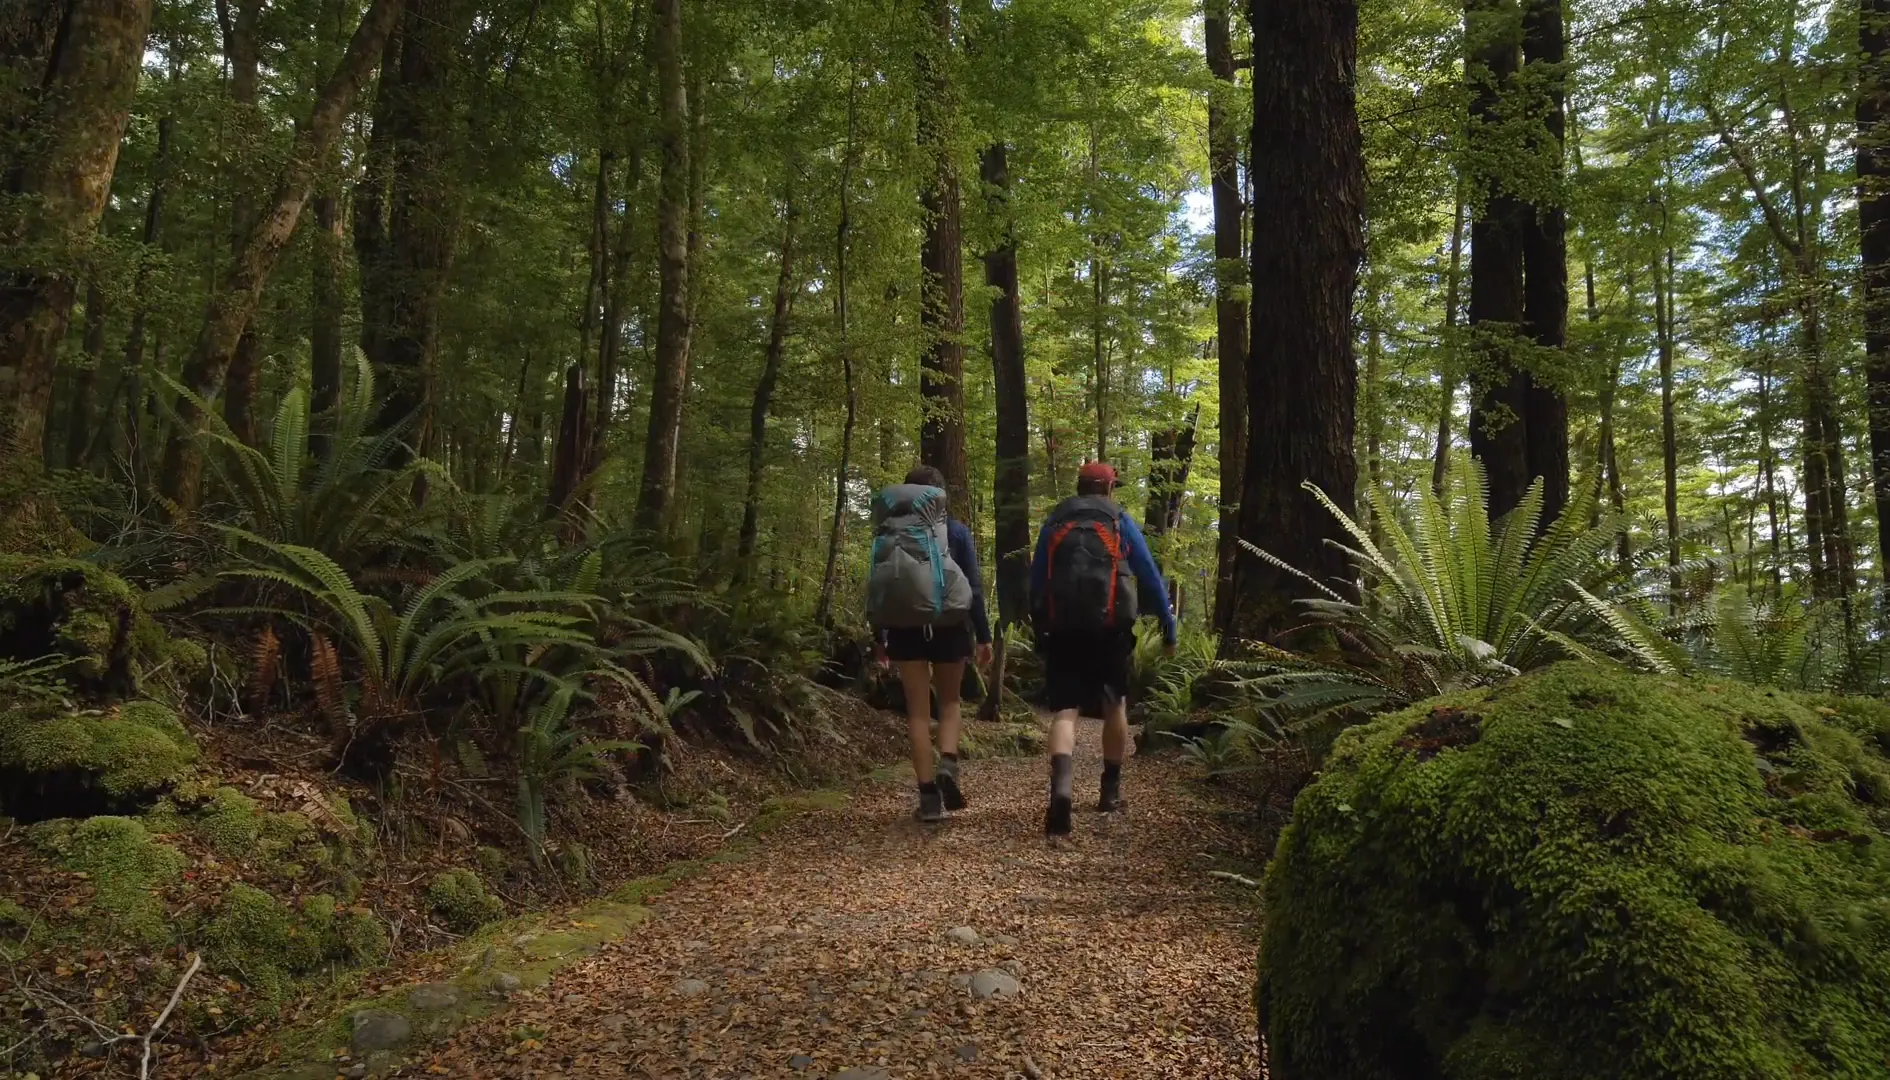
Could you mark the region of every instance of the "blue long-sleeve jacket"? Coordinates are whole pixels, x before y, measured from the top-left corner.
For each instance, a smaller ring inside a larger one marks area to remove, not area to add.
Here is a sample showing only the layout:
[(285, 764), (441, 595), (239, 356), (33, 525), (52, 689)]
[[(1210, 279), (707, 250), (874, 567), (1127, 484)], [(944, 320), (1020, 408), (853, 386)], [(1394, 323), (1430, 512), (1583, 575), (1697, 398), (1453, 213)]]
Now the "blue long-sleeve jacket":
[(974, 540), (968, 527), (956, 519), (949, 519), (948, 524), (948, 553), (966, 576), (972, 592), (972, 602), (970, 618), (976, 642), (987, 645), (992, 639), (985, 599), (985, 593)]
[[(1166, 591), (1166, 586), (1144, 537), (1129, 514), (1125, 510), (1117, 515), (1121, 534), (1126, 547), (1130, 569), (1141, 585), (1158, 598), (1157, 615), (1161, 624), (1165, 643), (1172, 644), (1177, 641), (1177, 629)], [(1030, 572), (1030, 592), (1033, 610), (1037, 609), (1048, 584), (1048, 550), (1051, 521), (1047, 520), (1040, 530)]]

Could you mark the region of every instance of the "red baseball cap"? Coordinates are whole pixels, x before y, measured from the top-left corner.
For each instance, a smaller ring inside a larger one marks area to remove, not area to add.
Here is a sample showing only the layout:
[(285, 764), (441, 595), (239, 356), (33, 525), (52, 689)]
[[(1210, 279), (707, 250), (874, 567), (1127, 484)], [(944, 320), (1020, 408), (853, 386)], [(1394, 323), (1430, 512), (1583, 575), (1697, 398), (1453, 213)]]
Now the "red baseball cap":
[(1118, 483), (1118, 476), (1116, 470), (1108, 462), (1096, 461), (1090, 461), (1082, 465), (1079, 471), (1079, 480), (1086, 481), (1103, 481), (1113, 486)]

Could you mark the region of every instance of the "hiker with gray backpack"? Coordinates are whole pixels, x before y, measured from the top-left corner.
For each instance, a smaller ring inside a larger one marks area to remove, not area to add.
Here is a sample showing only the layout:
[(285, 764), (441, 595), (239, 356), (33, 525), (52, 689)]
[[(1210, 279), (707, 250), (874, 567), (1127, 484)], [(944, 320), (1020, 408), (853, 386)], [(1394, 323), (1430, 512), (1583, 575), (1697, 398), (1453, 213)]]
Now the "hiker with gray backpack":
[[(904, 482), (876, 493), (871, 506), (875, 533), (868, 579), (867, 614), (876, 636), (878, 663), (896, 665), (904, 693), (919, 800), (916, 817), (932, 825), (967, 805), (959, 783), (957, 752), (961, 723), (960, 691), (965, 665), (975, 654), (981, 664), (989, 662), (991, 635), (975, 548), (969, 529), (950, 516), (944, 476), (934, 467), (922, 465), (910, 470)], [(935, 762), (931, 725), (933, 692), (938, 706), (937, 758)]]
[(1155, 604), (1167, 656), (1174, 653), (1178, 633), (1164, 583), (1147, 544), (1130, 515), (1111, 497), (1118, 480), (1113, 466), (1093, 460), (1080, 468), (1076, 495), (1057, 504), (1042, 526), (1030, 572), (1031, 614), (1037, 652), (1044, 670), (1044, 706), (1054, 713), (1050, 735), (1051, 793), (1044, 830), (1053, 840), (1072, 832), (1074, 725), (1079, 715), (1103, 719), (1104, 761), (1098, 809), (1109, 813), (1121, 807), (1121, 770), (1128, 746), (1127, 697), (1135, 645), (1134, 626), (1138, 613), (1138, 583)]

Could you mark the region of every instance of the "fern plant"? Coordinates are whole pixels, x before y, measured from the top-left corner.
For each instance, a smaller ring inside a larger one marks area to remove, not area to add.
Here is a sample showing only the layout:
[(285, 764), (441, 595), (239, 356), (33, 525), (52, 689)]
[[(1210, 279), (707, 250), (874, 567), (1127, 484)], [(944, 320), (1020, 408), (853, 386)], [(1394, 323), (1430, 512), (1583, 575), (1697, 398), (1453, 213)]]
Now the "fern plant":
[[(308, 397), (300, 386), (284, 395), (261, 447), (248, 446), (230, 430), (217, 410), (195, 400), (206, 425), (199, 437), (206, 443), (206, 459), (228, 511), (246, 532), (277, 544), (296, 545), (326, 552), (339, 563), (359, 569), (374, 556), (407, 543), (430, 512), (409, 497), (415, 477), (424, 473), (446, 482), (436, 465), (421, 458), (400, 469), (387, 467), (404, 434), (399, 427), (373, 433), (367, 428), (377, 406), (372, 367), (357, 350), (354, 379), (349, 395), (337, 411), (328, 456), (318, 461), (312, 449)], [(173, 389), (188, 398), (193, 394), (173, 380)]]
[(1359, 659), (1334, 665), (1278, 656), (1249, 684), (1271, 695), (1274, 707), (1288, 713), (1319, 715), (1346, 708), (1374, 711), (1451, 690), (1488, 683), (1565, 658), (1620, 660), (1670, 670), (1672, 653), (1644, 623), (1604, 597), (1619, 579), (1618, 566), (1607, 556), (1621, 528), (1618, 520), (1597, 513), (1591, 498), (1574, 501), (1544, 530), (1540, 530), (1544, 496), (1539, 481), (1496, 528), (1489, 524), (1487, 483), (1475, 464), (1458, 472), (1446, 501), (1421, 491), (1409, 527), (1381, 490), (1371, 493), (1380, 541), (1310, 483), (1307, 488), (1335, 518), (1352, 541), (1341, 545), (1359, 578), (1356, 601), (1243, 540), (1253, 554), (1300, 577), (1322, 595), (1304, 603), (1310, 620), (1331, 628)]
[(359, 721), (373, 723), (416, 712), (423, 693), (458, 679), (475, 686), (496, 675), (511, 673), (560, 685), (565, 681), (557, 672), (535, 668), (527, 662), (540, 649), (598, 650), (580, 616), (571, 612), (596, 598), (573, 593), (481, 591), (471, 587), (490, 566), (490, 561), (461, 562), (414, 589), (399, 609), (381, 597), (362, 591), (334, 560), (314, 548), (274, 542), (233, 527), (224, 527), (245, 561), (224, 575), (288, 589), (309, 602), (301, 609), (276, 606), (230, 609), (279, 616), (303, 626), (313, 637), (318, 658), (332, 639), (340, 642), (358, 666), (362, 689), (348, 716), (335, 713), (342, 703), (335, 687), (323, 687), (318, 663), (318, 688), (332, 724), (351, 732)]
[(570, 711), (579, 692), (567, 684), (556, 689), (535, 707), (526, 723), (518, 728), (518, 812), (520, 825), (529, 842), (533, 861), (542, 864), (546, 826), (547, 798), (551, 792), (570, 788), (599, 774), (607, 754), (640, 749), (640, 744), (625, 740), (603, 740), (590, 738), (570, 722)]

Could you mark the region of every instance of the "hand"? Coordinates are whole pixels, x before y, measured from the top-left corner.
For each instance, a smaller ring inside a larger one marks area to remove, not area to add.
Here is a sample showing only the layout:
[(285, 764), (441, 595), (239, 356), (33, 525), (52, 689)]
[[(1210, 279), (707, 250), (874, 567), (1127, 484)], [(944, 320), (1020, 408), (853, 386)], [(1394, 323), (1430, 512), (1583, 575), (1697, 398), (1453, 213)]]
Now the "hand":
[(874, 651), (874, 661), (877, 666), (883, 670), (890, 667), (890, 660), (888, 655), (883, 647), (876, 647)]
[(1162, 653), (1165, 658), (1174, 658), (1177, 654), (1177, 645), (1173, 642), (1165, 642), (1163, 648)]
[(991, 664), (993, 656), (993, 649), (992, 644), (988, 643), (977, 643), (975, 651), (975, 661), (981, 667), (987, 667)]

